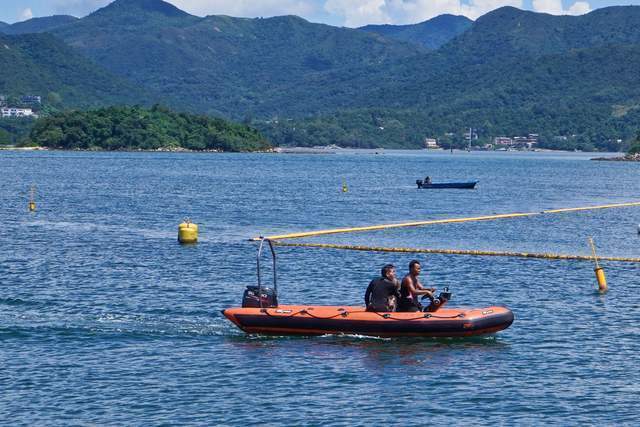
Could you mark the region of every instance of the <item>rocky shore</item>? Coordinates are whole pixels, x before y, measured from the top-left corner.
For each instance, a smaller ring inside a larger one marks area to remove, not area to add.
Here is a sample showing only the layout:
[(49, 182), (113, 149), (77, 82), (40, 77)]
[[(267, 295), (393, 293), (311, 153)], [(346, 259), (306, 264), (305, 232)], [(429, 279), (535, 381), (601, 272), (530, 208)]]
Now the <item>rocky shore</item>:
[(617, 157), (606, 157), (594, 158), (590, 160), (601, 161), (625, 161), (640, 162), (640, 153), (637, 153), (633, 154), (627, 154), (623, 156)]

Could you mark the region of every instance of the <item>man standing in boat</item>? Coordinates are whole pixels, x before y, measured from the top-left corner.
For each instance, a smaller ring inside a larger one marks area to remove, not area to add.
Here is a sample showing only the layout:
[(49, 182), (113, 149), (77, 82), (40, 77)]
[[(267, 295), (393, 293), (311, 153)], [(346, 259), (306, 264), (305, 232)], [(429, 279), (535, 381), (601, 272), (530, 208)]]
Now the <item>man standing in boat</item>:
[(422, 311), (423, 308), (419, 300), (419, 296), (426, 295), (431, 301), (435, 300), (433, 295), (436, 290), (435, 288), (425, 288), (420, 281), (418, 276), (421, 274), (421, 267), (420, 262), (416, 260), (412, 260), (409, 264), (409, 273), (402, 280), (400, 293), (401, 295), (398, 308), (398, 311), (405, 312), (413, 312)]
[(397, 306), (397, 301), (400, 295), (400, 283), (397, 279), (395, 266), (388, 264), (381, 269), (381, 277), (371, 281), (365, 293), (365, 303), (368, 311), (385, 312), (395, 311)]

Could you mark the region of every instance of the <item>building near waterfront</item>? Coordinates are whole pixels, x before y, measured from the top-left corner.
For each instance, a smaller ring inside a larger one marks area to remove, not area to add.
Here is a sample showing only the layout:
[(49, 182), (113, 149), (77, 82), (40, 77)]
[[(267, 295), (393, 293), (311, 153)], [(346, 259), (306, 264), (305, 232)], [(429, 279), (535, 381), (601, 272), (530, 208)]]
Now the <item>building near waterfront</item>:
[(524, 136), (504, 137), (506, 136), (495, 137), (493, 141), (494, 146), (498, 149), (502, 148), (529, 149), (533, 149), (538, 143), (539, 134), (528, 134), (528, 136)]
[(439, 145), (437, 144), (437, 140), (433, 138), (425, 138), (424, 141), (424, 147), (427, 149), (435, 149), (439, 148)]

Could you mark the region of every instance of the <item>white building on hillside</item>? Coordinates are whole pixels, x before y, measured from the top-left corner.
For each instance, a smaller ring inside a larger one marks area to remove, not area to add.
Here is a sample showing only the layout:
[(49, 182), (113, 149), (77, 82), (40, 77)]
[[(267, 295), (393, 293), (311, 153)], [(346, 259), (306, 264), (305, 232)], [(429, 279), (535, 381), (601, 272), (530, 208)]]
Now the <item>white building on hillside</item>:
[(0, 109), (1, 116), (2, 118), (13, 117), (37, 117), (33, 112), (31, 108), (22, 108), (4, 107)]

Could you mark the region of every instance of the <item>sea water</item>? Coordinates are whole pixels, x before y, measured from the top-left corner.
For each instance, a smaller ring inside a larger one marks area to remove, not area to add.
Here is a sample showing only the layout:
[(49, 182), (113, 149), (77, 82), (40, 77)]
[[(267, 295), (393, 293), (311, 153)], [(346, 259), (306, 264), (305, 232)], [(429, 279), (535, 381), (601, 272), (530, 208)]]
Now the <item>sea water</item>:
[[(589, 162), (590, 155), (570, 153), (391, 152), (345, 151), (324, 155), (153, 153), (0, 152), (0, 388), (0, 421), (6, 425), (268, 425), (493, 424), (638, 424), (639, 369), (639, 265), (602, 261), (611, 291), (599, 296), (592, 262), (513, 258), (361, 252), (328, 249), (277, 247), (278, 285), (280, 303), (362, 305), (365, 287), (385, 263), (394, 263), (402, 275), (414, 257), (423, 263), (423, 283), (453, 291), (451, 306), (507, 305), (516, 314), (512, 327), (493, 336), (468, 339), (383, 339), (349, 335), (305, 338), (246, 336), (222, 316), (219, 310), (240, 304), (244, 286), (255, 284), (256, 244), (248, 241), (250, 237), (321, 229), (588, 206), (640, 200), (640, 163)], [(590, 255), (587, 238), (592, 236), (601, 256), (640, 257), (640, 206), (307, 238), (301, 241), (395, 247), (555, 253)], [(429, 175), (434, 182), (480, 180), (476, 190), (417, 190), (415, 181)], [(189, 247), (177, 244), (177, 226), (186, 216), (200, 226), (200, 243)], [(29, 186), (36, 185), (36, 212), (28, 212)], [(264, 281), (270, 281), (269, 256), (264, 256)]]

